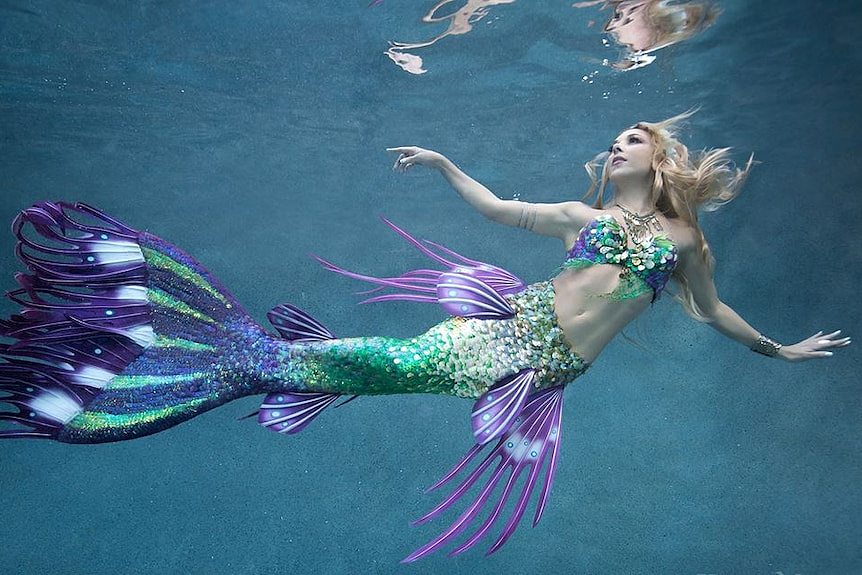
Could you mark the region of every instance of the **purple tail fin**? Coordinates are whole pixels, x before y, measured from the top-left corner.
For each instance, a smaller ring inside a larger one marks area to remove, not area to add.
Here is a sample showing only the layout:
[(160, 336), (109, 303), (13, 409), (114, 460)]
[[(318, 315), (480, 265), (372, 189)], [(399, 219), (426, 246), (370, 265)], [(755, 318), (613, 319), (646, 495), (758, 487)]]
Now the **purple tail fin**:
[(280, 335), (289, 341), (295, 342), (323, 341), (336, 338), (328, 329), (306, 312), (291, 304), (282, 304), (272, 309), (268, 314), (268, 318)]
[[(137, 242), (137, 232), (87, 205), (43, 202), (23, 211), (13, 223), (13, 232), (18, 240), (16, 253), (31, 273), (15, 275), (21, 288), (7, 293), (9, 298), (23, 306), (21, 313), (0, 321), (0, 335), (15, 342), (0, 345), (0, 392), (6, 393), (0, 400), (16, 408), (17, 412), (0, 412), (0, 419), (23, 425), (27, 430), (0, 430), (0, 438), (19, 437), (55, 438), (62, 426), (76, 416), (101, 388), (152, 343), (154, 336), (146, 293), (147, 270), (142, 252)], [(28, 226), (35, 230), (35, 239), (28, 231)]]
[[(487, 554), (493, 553), (502, 546), (515, 530), (526, 509), (532, 491), (540, 482), (539, 476), (547, 459), (547, 468), (533, 521), (533, 527), (540, 521), (553, 481), (559, 448), (563, 390), (564, 385), (541, 390), (531, 396), (512, 426), (480, 464), (437, 506), (413, 524), (418, 525), (433, 519), (454, 505), (473, 485), (477, 484), (490, 465), (499, 458), (499, 462), (475, 499), (453, 524), (437, 537), (409, 555), (401, 562), (409, 563), (433, 553), (456, 539), (473, 523), (490, 499), (495, 488), (505, 477), (505, 486), (490, 514), (474, 533), (451, 552), (449, 556), (460, 554), (475, 545), (491, 528), (500, 515), (522, 472), (529, 469), (529, 473), (512, 514)], [(458, 464), (427, 491), (432, 491), (444, 485), (472, 462), (485, 446), (478, 444), (471, 448)]]
[[(0, 325), (0, 400), (17, 409), (0, 413), (0, 418), (27, 429), (0, 429), (0, 437), (41, 437), (76, 443), (116, 441), (158, 432), (235, 398), (239, 386), (228, 385), (219, 374), (219, 361), (235, 366), (247, 356), (245, 346), (267, 336), (223, 287), (198, 263), (171, 244), (149, 234), (135, 230), (87, 205), (43, 202), (22, 212), (13, 225), (18, 255), (31, 273), (16, 276), (21, 287), (7, 295), (24, 309)], [(253, 383), (253, 368), (244, 372), (242, 383)]]
[(341, 396), (341, 394), (333, 393), (299, 392), (292, 392), (288, 393), (272, 393), (266, 396), (258, 414), (258, 423), (271, 430), (279, 433), (294, 434), (303, 430), (322, 411)]

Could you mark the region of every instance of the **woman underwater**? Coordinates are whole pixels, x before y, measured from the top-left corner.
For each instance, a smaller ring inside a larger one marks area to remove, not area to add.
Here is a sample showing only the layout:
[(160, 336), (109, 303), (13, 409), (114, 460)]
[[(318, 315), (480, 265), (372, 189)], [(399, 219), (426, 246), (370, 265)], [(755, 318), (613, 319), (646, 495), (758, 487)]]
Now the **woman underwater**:
[[(394, 168), (403, 172), (418, 164), (438, 169), (469, 204), (491, 220), (562, 240), (568, 255), (554, 280), (527, 285), (504, 269), (466, 258), (436, 243), (419, 241), (388, 224), (445, 269), (416, 270), (388, 279), (353, 274), (321, 259), (333, 271), (401, 291), (376, 295), (367, 301), (404, 300), (439, 303), (453, 316), (410, 340), (375, 337), (339, 339), (308, 314), (289, 304), (277, 306), (267, 314), (279, 336), (268, 334), (200, 264), (170, 244), (146, 232), (137, 231), (86, 205), (43, 202), (23, 211), (13, 224), (18, 254), (31, 273), (15, 275), (21, 287), (8, 294), (24, 311), (0, 322), (0, 334), (12, 342), (0, 346), (0, 391), (16, 411), (2, 412), (0, 418), (26, 426), (0, 431), (0, 437), (38, 437), (76, 444), (124, 440), (158, 432), (232, 400), (252, 394), (266, 394), (257, 416), (259, 424), (279, 433), (296, 433), (341, 396), (406, 393), (450, 394), (475, 400), (470, 420), (476, 444), (432, 489), (442, 486), (464, 470), (488, 444), (492, 449), (444, 500), (416, 523), (427, 522), (455, 504), (473, 485), (479, 485), (475, 499), (444, 532), (403, 560), (413, 561), (444, 547), (481, 520), (473, 533), (450, 553), (457, 554), (473, 546), (499, 519), (513, 490), (519, 492), (508, 520), (489, 552), (497, 550), (513, 533), (536, 486), (541, 487), (532, 524), (539, 522), (552, 484), (561, 437), (562, 396), (565, 385), (584, 373), (610, 340), (659, 296), (670, 279), (678, 281), (679, 299), (690, 315), (759, 353), (793, 362), (829, 356), (851, 339), (820, 332), (796, 344), (783, 346), (759, 333), (718, 298), (712, 279), (713, 259), (697, 220), (698, 208), (711, 209), (734, 198), (749, 171), (730, 168), (727, 149), (711, 150), (693, 157), (674, 135), (675, 126), (687, 113), (658, 123), (640, 123), (619, 134), (605, 157), (588, 164), (596, 200), (592, 206), (576, 201), (544, 205), (501, 200), (438, 153), (414, 147), (392, 148), (399, 156)], [(602, 203), (606, 183), (613, 183), (611, 203)], [(490, 500), (491, 510), (483, 520), (478, 517)]]

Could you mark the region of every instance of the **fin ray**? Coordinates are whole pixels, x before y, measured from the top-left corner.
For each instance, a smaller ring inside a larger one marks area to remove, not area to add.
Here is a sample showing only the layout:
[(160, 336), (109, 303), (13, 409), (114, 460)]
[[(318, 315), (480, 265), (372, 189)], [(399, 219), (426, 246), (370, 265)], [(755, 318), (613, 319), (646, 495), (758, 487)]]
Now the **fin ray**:
[(288, 392), (284, 393), (272, 393), (266, 396), (258, 414), (258, 423), (271, 430), (280, 433), (294, 434), (300, 432), (328, 406), (339, 398), (342, 394), (332, 393), (302, 392)]
[[(434, 518), (457, 502), (469, 488), (476, 484), (492, 462), (499, 459), (496, 467), (484, 482), (484, 487), (462, 514), (442, 533), (403, 559), (402, 563), (413, 562), (438, 550), (458, 537), (474, 520), (490, 499), (492, 491), (502, 478), (508, 475), (503, 493), (498, 498), (489, 516), (465, 542), (456, 547), (450, 554), (459, 554), (474, 546), (493, 526), (514, 489), (515, 482), (523, 471), (530, 467), (530, 472), (515, 505), (515, 509), (488, 553), (492, 553), (499, 549), (517, 528), (533, 490), (540, 482), (540, 475), (547, 460), (547, 467), (534, 525), (540, 517), (553, 481), (559, 446), (562, 408), (563, 386), (555, 386), (530, 395), (519, 416), (492, 450), (449, 496), (414, 524), (418, 524)], [(472, 460), (484, 446), (477, 444), (471, 448), (458, 464), (432, 487), (437, 488), (450, 480)]]
[(485, 393), (475, 402), (471, 417), (471, 424), (476, 441), (480, 444), (485, 444), (497, 438), (509, 429), (512, 422), (522, 410), (535, 377), (535, 369), (525, 369), (518, 373), (503, 379)]
[(309, 314), (292, 304), (282, 304), (272, 309), (267, 315), (270, 322), (282, 337), (292, 342), (323, 341), (336, 338), (331, 332)]
[[(439, 302), (449, 314), (456, 316), (483, 319), (499, 319), (512, 317), (514, 313), (504, 297), (522, 291), (525, 286), (524, 282), (509, 272), (496, 266), (467, 258), (439, 244), (427, 241), (422, 242), (384, 218), (385, 224), (428, 257), (443, 266), (446, 270), (422, 269), (408, 271), (397, 277), (380, 278), (351, 272), (319, 257), (314, 257), (328, 270), (355, 279), (375, 284), (379, 287), (370, 292), (386, 288), (403, 290), (366, 299), (363, 303), (391, 301)], [(447, 255), (449, 259), (435, 252), (431, 247)]]

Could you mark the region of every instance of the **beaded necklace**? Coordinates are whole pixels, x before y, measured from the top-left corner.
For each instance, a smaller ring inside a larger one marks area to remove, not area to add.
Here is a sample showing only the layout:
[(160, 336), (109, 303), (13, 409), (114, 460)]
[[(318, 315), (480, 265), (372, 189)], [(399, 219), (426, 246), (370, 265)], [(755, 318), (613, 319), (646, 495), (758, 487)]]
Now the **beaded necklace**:
[(638, 243), (653, 235), (650, 226), (657, 232), (661, 232), (665, 230), (662, 225), (655, 215), (656, 211), (655, 209), (648, 214), (642, 215), (636, 213), (629, 210), (619, 203), (616, 203), (623, 213), (623, 217), (630, 236), (634, 243)]

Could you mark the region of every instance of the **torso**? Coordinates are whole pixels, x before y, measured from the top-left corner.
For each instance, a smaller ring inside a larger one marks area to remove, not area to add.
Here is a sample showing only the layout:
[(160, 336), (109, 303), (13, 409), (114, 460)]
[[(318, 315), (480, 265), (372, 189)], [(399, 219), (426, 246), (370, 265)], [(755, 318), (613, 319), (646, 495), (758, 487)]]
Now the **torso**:
[[(581, 269), (565, 269), (553, 279), (555, 294), (555, 310), (558, 322), (569, 344), (583, 359), (592, 362), (615, 335), (649, 306), (655, 294), (654, 289), (647, 289), (635, 297), (624, 299), (613, 299), (602, 296), (615, 291), (619, 285), (623, 274), (632, 273), (633, 265), (623, 259), (619, 264), (595, 263)], [(623, 230), (627, 251), (632, 254), (642, 251), (642, 246), (633, 245), (630, 235), (622, 225), (624, 218), (618, 209), (597, 210), (585, 207), (582, 219), (565, 239), (566, 251), (571, 255), (580, 234), (596, 226), (595, 218), (611, 216)], [(662, 258), (678, 258), (690, 249), (692, 237), (688, 228), (679, 222), (657, 215), (663, 228), (663, 235), (673, 246), (673, 256), (669, 255), (668, 244), (664, 244)], [(667, 268), (665, 263), (659, 264), (658, 255), (653, 263)], [(671, 273), (677, 262), (672, 261), (673, 265), (666, 272)], [(644, 277), (647, 272), (642, 270), (639, 277)]]

